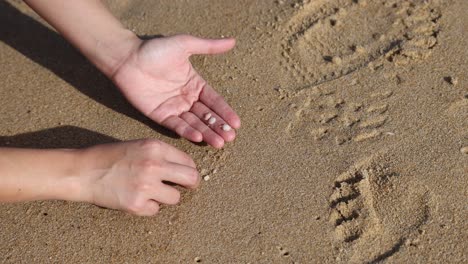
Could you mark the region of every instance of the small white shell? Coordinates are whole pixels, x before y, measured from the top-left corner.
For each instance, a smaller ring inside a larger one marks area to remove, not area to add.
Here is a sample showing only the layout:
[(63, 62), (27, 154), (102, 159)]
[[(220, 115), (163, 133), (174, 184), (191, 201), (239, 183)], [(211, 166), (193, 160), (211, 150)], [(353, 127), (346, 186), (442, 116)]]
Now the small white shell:
[(223, 124), (222, 126), (222, 130), (227, 132), (231, 130), (232, 128), (227, 124)]
[(206, 113), (204, 116), (204, 120), (209, 120), (211, 118), (212, 114), (210, 113)]
[(203, 177), (204, 182), (205, 181), (209, 181), (210, 180), (210, 176), (208, 175), (207, 175)]
[(468, 154), (468, 146), (464, 146), (466, 147), (462, 147), (460, 150), (460, 152), (464, 154)]
[(208, 121), (209, 124), (211, 125), (215, 123), (216, 122), (216, 118), (214, 117), (210, 117)]

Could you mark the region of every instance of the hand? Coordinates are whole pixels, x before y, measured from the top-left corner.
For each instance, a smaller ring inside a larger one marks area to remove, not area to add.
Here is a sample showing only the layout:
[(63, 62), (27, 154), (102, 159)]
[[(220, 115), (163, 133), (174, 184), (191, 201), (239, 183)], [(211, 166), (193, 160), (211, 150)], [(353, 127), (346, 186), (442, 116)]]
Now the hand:
[[(172, 37), (157, 38), (141, 42), (137, 49), (134, 49), (113, 74), (112, 79), (127, 98), (137, 109), (156, 122), (174, 131), (179, 135), (195, 142), (204, 141), (217, 148), (223, 147), (224, 143), (235, 139), (235, 130), (226, 131), (222, 129), (223, 124), (227, 124), (236, 129), (240, 127), (240, 118), (224, 100), (195, 70), (189, 61), (189, 57), (194, 54), (216, 54), (225, 52), (233, 48), (235, 44), (235, 39), (222, 39), (216, 40), (202, 39), (187, 35), (180, 35)], [(217, 121), (210, 125), (204, 117), (209, 112)]]
[(123, 210), (137, 215), (148, 216), (156, 214), (159, 210), (159, 204), (166, 204), (173, 205), (178, 203), (180, 199), (180, 194), (178, 190), (166, 183), (177, 184), (189, 188), (196, 188), (199, 183), (199, 176), (194, 162), (188, 155), (165, 143), (155, 140), (141, 140), (129, 142), (97, 146), (84, 150), (83, 155), (82, 178), (87, 179), (84, 190), (86, 190), (85, 201), (101, 206), (113, 209)]

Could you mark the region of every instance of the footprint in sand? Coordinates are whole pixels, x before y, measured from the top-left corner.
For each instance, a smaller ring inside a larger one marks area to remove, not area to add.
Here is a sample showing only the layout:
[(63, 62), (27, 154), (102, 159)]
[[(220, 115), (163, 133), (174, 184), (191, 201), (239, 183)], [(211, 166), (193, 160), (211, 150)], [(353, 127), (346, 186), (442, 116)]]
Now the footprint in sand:
[(465, 93), (461, 99), (456, 99), (454, 102), (453, 101), (445, 112), (447, 116), (447, 120), (453, 124), (451, 126), (453, 130), (453, 139), (460, 141), (460, 148), (459, 150), (461, 154), (468, 155), (468, 129), (467, 131), (468, 123), (468, 93)]
[(425, 58), (431, 53), (431, 49), (437, 44), (438, 22), (440, 15), (434, 0), (417, 0), (413, 1), (397, 0), (312, 0), (300, 5), (297, 12), (286, 24), (287, 36), (282, 44), (282, 54), (286, 70), (292, 74), (301, 85), (300, 89), (312, 86), (341, 77), (364, 67), (375, 60), (384, 58), (397, 64), (405, 64), (412, 60)]
[(400, 178), (404, 176), (373, 159), (355, 165), (336, 178), (329, 203), (330, 209), (330, 220), (335, 229), (335, 236), (339, 252), (337, 261), (347, 263), (377, 263), (390, 257), (398, 252), (407, 245), (412, 245), (413, 241), (417, 241), (416, 236), (423, 232), (421, 228), (428, 220), (430, 216), (428, 201), (428, 194), (426, 190), (403, 185)]
[(341, 98), (335, 94), (335, 91), (324, 91), (320, 89), (310, 89), (299, 92), (293, 100), (297, 100), (297, 103), (292, 104), (293, 110), (291, 116), (291, 120), (286, 128), (286, 133), (293, 138), (302, 137), (306, 137), (311, 138), (317, 141), (333, 141), (339, 145), (347, 143), (368, 141), (381, 138), (390, 132), (384, 130), (386, 124), (391, 120), (388, 114), (389, 108), (389, 100), (393, 94), (390, 90), (376, 92), (369, 95), (365, 93), (357, 101), (352, 99)]

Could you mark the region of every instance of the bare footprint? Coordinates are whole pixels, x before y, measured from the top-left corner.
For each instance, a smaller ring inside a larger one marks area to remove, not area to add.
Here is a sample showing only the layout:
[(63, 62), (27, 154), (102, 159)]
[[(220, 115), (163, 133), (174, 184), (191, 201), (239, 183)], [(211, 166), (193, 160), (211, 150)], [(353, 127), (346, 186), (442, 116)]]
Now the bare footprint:
[(406, 177), (374, 159), (359, 163), (340, 175), (335, 181), (329, 204), (330, 208), (330, 221), (334, 225), (336, 242), (340, 252), (336, 260), (346, 263), (375, 263), (385, 260), (398, 252), (421, 232), (421, 227), (428, 221), (430, 214), (428, 203), (428, 192), (424, 189), (419, 189), (415, 186), (403, 186), (400, 177)]
[(371, 1), (363, 0), (316, 0), (306, 2), (299, 6), (297, 13), (286, 23), (287, 36), (282, 44), (284, 63), (286, 70), (292, 74), (301, 84), (300, 89), (305, 88), (338, 78), (360, 69), (378, 59), (385, 59), (402, 65), (412, 60), (426, 58), (437, 43), (438, 21), (440, 15), (433, 1), (375, 0)]
[(459, 150), (461, 154), (468, 155), (468, 129), (467, 131), (468, 123), (468, 92), (463, 97), (452, 102), (448, 108), (444, 113), (448, 116), (447, 120), (452, 123), (453, 135), (453, 139), (459, 140), (460, 144)]

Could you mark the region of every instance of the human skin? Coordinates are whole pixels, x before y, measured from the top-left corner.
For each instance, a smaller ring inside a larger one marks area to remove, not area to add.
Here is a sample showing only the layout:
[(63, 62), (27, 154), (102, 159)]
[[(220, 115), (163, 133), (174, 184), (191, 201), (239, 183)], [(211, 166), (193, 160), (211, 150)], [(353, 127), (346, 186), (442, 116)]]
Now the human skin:
[[(195, 142), (204, 141), (216, 148), (221, 148), (227, 142), (234, 140), (236, 131), (222, 131), (222, 125), (227, 124), (236, 129), (240, 127), (240, 119), (232, 109), (194, 69), (188, 58), (193, 54), (216, 54), (226, 52), (234, 47), (235, 39), (202, 39), (187, 35), (141, 40), (132, 32), (126, 29), (106, 8), (99, 0), (66, 1), (60, 0), (26, 0), (25, 2), (54, 27), (112, 81), (135, 107), (154, 121), (174, 131), (181, 136)], [(180, 191), (166, 183), (172, 183), (189, 188), (196, 188), (200, 181), (195, 164), (189, 156), (173, 147), (157, 140), (141, 140), (136, 141), (96, 146), (84, 149), (55, 149), (45, 150), (0, 148), (0, 202), (9, 202), (54, 199), (87, 202), (140, 215), (153, 215), (158, 212), (160, 204), (176, 204), (180, 198)], [(208, 125), (202, 117), (209, 112), (217, 119), (216, 124)]]
[(139, 140), (121, 143), (100, 145), (84, 149), (57, 149), (43, 150), (8, 148), (0, 148), (0, 202), (9, 202), (43, 200), (65, 200), (91, 203), (104, 207), (126, 211), (137, 215), (148, 216), (156, 214), (159, 209), (159, 204), (177, 204), (180, 199), (180, 194), (177, 189), (167, 184), (168, 182), (189, 188), (196, 188), (199, 183), (199, 176), (194, 162), (187, 154), (167, 144), (157, 140)]
[[(236, 129), (240, 127), (240, 120), (238, 116), (219, 94), (196, 72), (189, 61), (189, 57), (194, 54), (216, 54), (225, 52), (233, 48), (236, 40), (230, 38), (224, 39), (202, 39), (187, 35), (182, 35), (146, 40), (142, 40), (122, 25), (106, 8), (99, 0), (64, 1), (60, 0), (26, 0), (25, 2), (62, 34), (68, 40), (76, 47), (99, 69), (115, 83), (130, 103), (144, 114), (156, 122), (174, 131), (181, 136), (195, 142), (204, 141), (216, 148), (221, 148), (225, 142), (234, 140), (236, 131), (222, 131), (222, 125), (227, 124)], [(208, 125), (203, 117), (209, 111), (217, 120), (216, 124)]]

